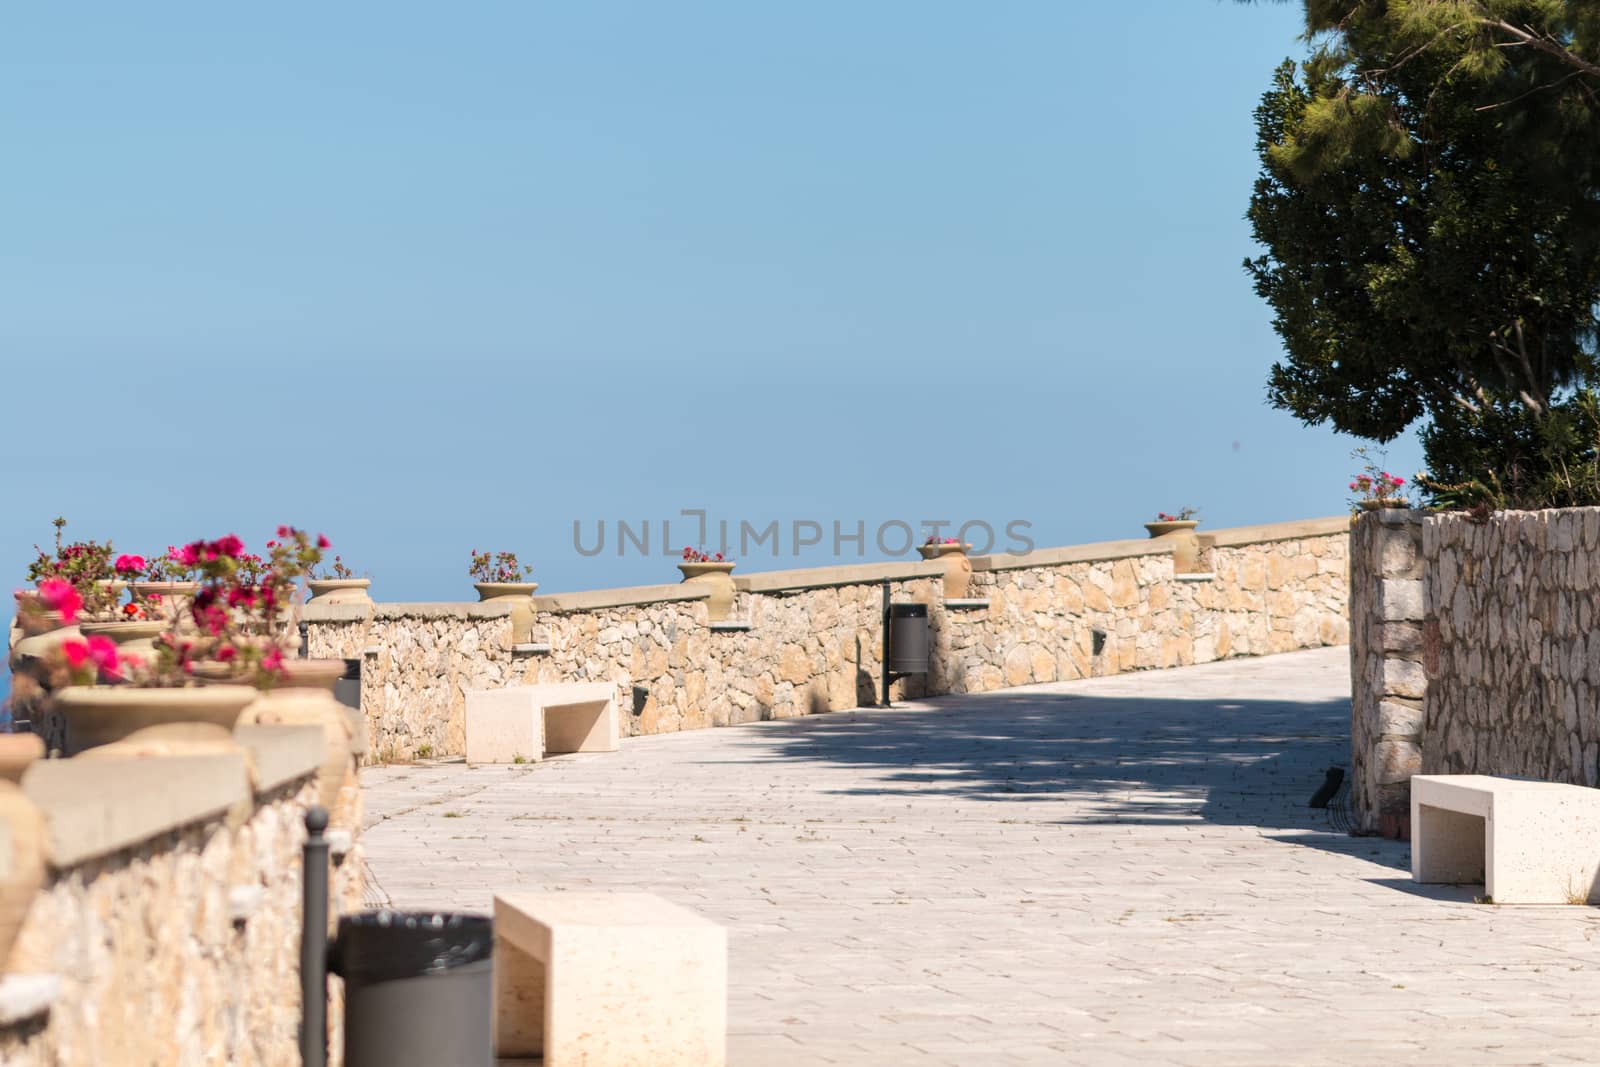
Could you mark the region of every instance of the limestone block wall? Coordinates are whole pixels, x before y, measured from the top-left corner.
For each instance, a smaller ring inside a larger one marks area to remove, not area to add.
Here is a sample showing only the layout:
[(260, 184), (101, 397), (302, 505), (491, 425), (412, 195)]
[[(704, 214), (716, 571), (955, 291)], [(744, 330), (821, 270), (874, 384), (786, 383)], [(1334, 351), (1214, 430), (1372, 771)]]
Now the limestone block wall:
[(1421, 760), (1422, 773), (1473, 773), (1526, 776), (1596, 786), (1600, 744), (1600, 508), (1496, 513), (1480, 525), (1462, 514), (1429, 517), (1423, 531), (1426, 611), (1437, 629), (1436, 650), (1430, 647)]
[[(1341, 524), (1324, 522), (1220, 532), (1202, 538), (1207, 572), (1174, 575), (1170, 555), (1152, 553), (1150, 541), (1129, 541), (974, 561), (973, 596), (989, 600), (985, 610), (946, 612), (949, 647), (939, 646), (946, 670), (934, 674), (935, 692), (987, 691), (1003, 687), (1205, 662), (1237, 655), (1255, 655), (1343, 643), (1346, 639), (1346, 542)], [(1095, 654), (1095, 632), (1103, 634), (1101, 653)]]
[[(298, 1065), (300, 862), (304, 812), (317, 799), (316, 776), (325, 741), (318, 727), (242, 726), (236, 750), (206, 754), (40, 761), (27, 771), (22, 788), (45, 815), (49, 880), (32, 903), (0, 987), (0, 1062), (12, 1067), (71, 1067), (114, 1064)], [(335, 873), (335, 905), (345, 911), (360, 906), (359, 864), (345, 863)]]
[(463, 753), (466, 691), (545, 682), (609, 681), (616, 684), (624, 734), (648, 734), (838, 710), (877, 702), (882, 660), (882, 595), (887, 582), (895, 600), (927, 603), (935, 651), (930, 676), (896, 682), (895, 697), (982, 690), (1345, 642), (1347, 638), (1346, 519), (1340, 518), (1211, 532), (1202, 537), (1202, 573), (1174, 574), (1171, 541), (1137, 540), (976, 558), (968, 599), (946, 601), (939, 562), (865, 564), (734, 576), (737, 592), (731, 621), (710, 624), (703, 587), (690, 584), (537, 596), (526, 634), (503, 603), (308, 606), (309, 655), (363, 660), (362, 705), (370, 729), (369, 750), (377, 760)]
[(1360, 828), (1394, 837), (1407, 837), (1410, 806), (1409, 778), (1420, 770), (1422, 761), (1423, 700), (1427, 686), (1423, 667), (1424, 625), (1424, 560), (1422, 548), (1424, 511), (1386, 510), (1363, 514), (1353, 524), (1350, 536), (1350, 597), (1352, 697), (1352, 800)]

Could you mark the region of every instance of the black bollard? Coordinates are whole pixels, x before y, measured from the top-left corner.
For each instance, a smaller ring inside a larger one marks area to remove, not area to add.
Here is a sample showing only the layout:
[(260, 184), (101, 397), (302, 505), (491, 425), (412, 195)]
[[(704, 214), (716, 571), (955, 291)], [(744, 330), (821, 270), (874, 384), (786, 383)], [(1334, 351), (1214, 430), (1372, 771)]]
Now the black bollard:
[(329, 822), (328, 812), (320, 806), (312, 806), (304, 817), (308, 834), (303, 850), (303, 922), (301, 952), (302, 1017), (300, 1036), (301, 1055), (304, 1067), (325, 1067), (327, 1059), (327, 996), (326, 992), (329, 858), (329, 845), (323, 834)]

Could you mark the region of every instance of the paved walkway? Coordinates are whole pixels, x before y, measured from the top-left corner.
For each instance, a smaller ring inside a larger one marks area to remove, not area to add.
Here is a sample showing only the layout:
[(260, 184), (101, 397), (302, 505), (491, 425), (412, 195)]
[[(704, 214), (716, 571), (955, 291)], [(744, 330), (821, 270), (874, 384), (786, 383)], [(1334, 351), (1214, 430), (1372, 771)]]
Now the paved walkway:
[(1471, 889), (1413, 889), (1405, 844), (1332, 834), (1325, 813), (1303, 807), (1329, 764), (1347, 760), (1348, 666), (1342, 649), (926, 701), (916, 705), (631, 740), (615, 755), (560, 758), (537, 766), (470, 769), (459, 763), (366, 770), (369, 863), (397, 906), (487, 908), (494, 890), (646, 889), (730, 926), (730, 1052), (733, 1065), (1172, 1064), (1188, 1065), (1600, 1063), (1600, 993), (1594, 909), (1475, 905)]

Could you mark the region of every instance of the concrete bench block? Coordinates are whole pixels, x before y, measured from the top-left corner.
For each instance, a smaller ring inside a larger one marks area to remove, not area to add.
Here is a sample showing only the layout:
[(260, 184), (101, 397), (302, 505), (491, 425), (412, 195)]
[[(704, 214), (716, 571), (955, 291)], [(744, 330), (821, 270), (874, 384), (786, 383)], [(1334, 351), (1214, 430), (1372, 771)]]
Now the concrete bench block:
[(618, 750), (619, 729), (614, 686), (610, 683), (559, 683), (466, 692), (466, 758), (469, 763), (511, 763), (519, 758), (533, 762), (549, 754)]
[(700, 916), (649, 893), (541, 893), (496, 896), (494, 907), (494, 1040), (497, 1057), (543, 1057), (544, 1067), (726, 1067), (727, 949), (725, 929)]
[(1418, 775), (1411, 778), (1412, 875), (1418, 883), (1484, 883), (1486, 896), (1498, 904), (1531, 903), (1600, 903), (1600, 790), (1577, 785), (1478, 775)]

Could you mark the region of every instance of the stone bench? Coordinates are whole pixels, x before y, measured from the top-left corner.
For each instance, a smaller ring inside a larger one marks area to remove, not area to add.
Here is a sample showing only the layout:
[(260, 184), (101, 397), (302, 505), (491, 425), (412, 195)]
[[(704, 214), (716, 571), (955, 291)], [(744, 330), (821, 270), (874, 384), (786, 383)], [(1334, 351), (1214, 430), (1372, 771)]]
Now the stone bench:
[(705, 918), (649, 893), (555, 893), (496, 895), (494, 903), (494, 1054), (502, 1059), (543, 1056), (544, 1067), (724, 1067), (726, 1062), (727, 962), (726, 930)]
[(610, 682), (548, 684), (467, 691), (465, 710), (466, 758), (468, 763), (505, 763), (540, 760), (547, 754), (617, 750), (619, 733), (615, 686)]
[(1600, 903), (1600, 790), (1570, 784), (1477, 775), (1418, 775), (1411, 778), (1412, 875), (1417, 883), (1484, 883), (1486, 897), (1498, 904), (1525, 903)]

